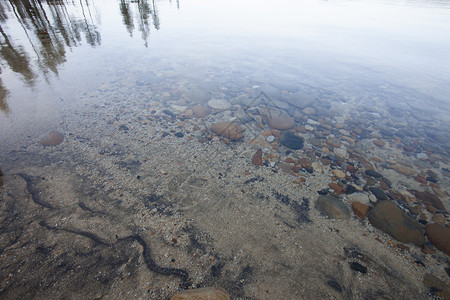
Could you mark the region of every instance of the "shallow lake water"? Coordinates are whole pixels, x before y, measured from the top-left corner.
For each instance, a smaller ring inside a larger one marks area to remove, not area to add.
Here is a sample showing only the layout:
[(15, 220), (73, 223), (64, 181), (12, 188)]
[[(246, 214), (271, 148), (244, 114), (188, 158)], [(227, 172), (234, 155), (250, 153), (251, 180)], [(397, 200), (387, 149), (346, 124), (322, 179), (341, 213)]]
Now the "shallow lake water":
[(236, 299), (403, 299), (450, 298), (450, 231), (448, 227), (450, 184), (450, 5), (448, 1), (314, 1), (206, 1), (94, 0), (64, 1), (0, 1), (0, 299), (169, 299), (183, 290), (216, 287), (224, 299)]

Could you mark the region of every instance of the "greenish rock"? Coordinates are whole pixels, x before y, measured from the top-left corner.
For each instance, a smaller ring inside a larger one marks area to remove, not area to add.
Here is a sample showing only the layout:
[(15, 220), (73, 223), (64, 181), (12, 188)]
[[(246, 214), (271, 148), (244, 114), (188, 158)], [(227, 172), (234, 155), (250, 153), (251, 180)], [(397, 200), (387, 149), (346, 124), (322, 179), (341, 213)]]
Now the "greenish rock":
[(304, 140), (303, 138), (298, 136), (291, 132), (287, 131), (283, 132), (280, 139), (280, 143), (285, 146), (289, 148), (294, 150), (298, 150), (303, 148)]
[(330, 218), (335, 219), (346, 219), (350, 217), (350, 212), (347, 206), (342, 202), (340, 198), (334, 196), (328, 195), (323, 195), (318, 198), (315, 206), (317, 210), (318, 210), (324, 215)]
[(384, 193), (382, 189), (375, 187), (370, 187), (369, 189), (372, 194), (374, 194), (377, 199), (381, 201), (388, 200), (388, 198), (385, 193)]
[(381, 175), (380, 173), (373, 170), (366, 170), (365, 173), (366, 175), (376, 178), (380, 178), (382, 177), (382, 173)]
[(368, 217), (370, 223), (375, 227), (390, 235), (400, 242), (405, 243), (412, 243), (418, 246), (422, 246), (425, 240), (423, 228), (417, 221), (406, 214), (392, 202), (388, 201), (381, 201), (371, 211)]

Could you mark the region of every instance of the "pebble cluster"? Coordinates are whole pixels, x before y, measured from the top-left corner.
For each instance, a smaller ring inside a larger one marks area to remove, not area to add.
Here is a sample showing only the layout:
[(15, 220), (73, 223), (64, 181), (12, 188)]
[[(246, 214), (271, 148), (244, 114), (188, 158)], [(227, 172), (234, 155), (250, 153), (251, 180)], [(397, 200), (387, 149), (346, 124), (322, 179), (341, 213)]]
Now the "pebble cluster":
[[(102, 105), (95, 100), (100, 93), (111, 95), (124, 88), (113, 84), (105, 84), (96, 91), (86, 94), (83, 100), (93, 116), (101, 113), (108, 129), (103, 134), (111, 135), (95, 148), (95, 157), (121, 157), (120, 168), (130, 170), (142, 170), (148, 163), (139, 156), (145, 153), (124, 153), (118, 145), (127, 139), (143, 145), (155, 143), (177, 147), (177, 152), (166, 161), (177, 161), (176, 165), (182, 165), (189, 161), (193, 170), (199, 160), (205, 159), (200, 150), (219, 157), (217, 162), (221, 161), (219, 179), (233, 173), (232, 184), (245, 186), (240, 193), (253, 193), (257, 199), (267, 200), (267, 194), (271, 193), (278, 202), (295, 210), (298, 223), (307, 224), (318, 218), (308, 215), (317, 212), (325, 222), (346, 222), (352, 219), (359, 220), (360, 227), (355, 229), (396, 252), (424, 265), (425, 261), (441, 266), (426, 269), (423, 284), (438, 296), (446, 296), (449, 290), (445, 276), (449, 273), (450, 233), (448, 218), (450, 166), (448, 150), (449, 132), (446, 124), (421, 119), (402, 109), (375, 105), (368, 107), (350, 99), (313, 99), (285, 90), (280, 90), (280, 97), (273, 100), (268, 95), (274, 94), (267, 86), (251, 85), (242, 91), (234, 92), (225, 87), (213, 91), (193, 85), (187, 87), (173, 86), (171, 81), (170, 89), (161, 82), (141, 89), (140, 94), (145, 100), (121, 104), (119, 96), (108, 100)], [(83, 128), (75, 129), (69, 125), (58, 132), (51, 131), (39, 141), (50, 152), (75, 140), (83, 150), (86, 143), (81, 136)], [(151, 171), (154, 178), (162, 178), (176, 172), (176, 166), (161, 165), (161, 169)], [(349, 263), (348, 268), (362, 275), (370, 273), (371, 269), (360, 260)], [(172, 238), (167, 234), (167, 242), (181, 246), (187, 239), (181, 235)], [(196, 199), (177, 205), (186, 210), (207, 200)], [(155, 215), (171, 212), (172, 206), (160, 208), (155, 205), (151, 212)], [(220, 293), (225, 300), (228, 296), (221, 290), (201, 290), (199, 294)], [(287, 195), (298, 194), (299, 190), (306, 196), (300, 201), (294, 200)], [(342, 292), (340, 284), (330, 280), (329, 287)], [(270, 190), (275, 186), (282, 186), (286, 195)], [(173, 299), (190, 299), (188, 294), (176, 294)], [(268, 173), (274, 176), (269, 179), (260, 175)], [(141, 181), (141, 174), (137, 173), (136, 178)], [(91, 149), (86, 146), (86, 155)], [(286, 179), (290, 185), (284, 186)], [(105, 159), (104, 166), (109, 166)]]

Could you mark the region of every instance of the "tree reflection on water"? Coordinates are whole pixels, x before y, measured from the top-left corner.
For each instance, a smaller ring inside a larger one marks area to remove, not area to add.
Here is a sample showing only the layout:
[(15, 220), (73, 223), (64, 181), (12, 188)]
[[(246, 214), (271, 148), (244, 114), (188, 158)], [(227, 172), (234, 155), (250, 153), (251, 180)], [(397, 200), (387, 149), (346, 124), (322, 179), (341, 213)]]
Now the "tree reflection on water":
[[(93, 47), (101, 45), (101, 35), (99, 28), (101, 21), (94, 0), (79, 0), (79, 2), (59, 0), (1, 0), (0, 5), (0, 56), (2, 60), (1, 68), (8, 68), (15, 73), (20, 75), (21, 79), (29, 86), (34, 86), (39, 73), (47, 80), (49, 72), (58, 76), (58, 69), (66, 60), (66, 50), (82, 45), (83, 40)], [(148, 39), (150, 32), (151, 22), (156, 30), (160, 28), (160, 23), (156, 6), (154, 0), (118, 0), (123, 22), (131, 37), (136, 26), (140, 32), (146, 48), (148, 44)], [(10, 93), (0, 78), (0, 109), (8, 113), (7, 97)], [(24, 33), (24, 38), (18, 40), (17, 29)]]

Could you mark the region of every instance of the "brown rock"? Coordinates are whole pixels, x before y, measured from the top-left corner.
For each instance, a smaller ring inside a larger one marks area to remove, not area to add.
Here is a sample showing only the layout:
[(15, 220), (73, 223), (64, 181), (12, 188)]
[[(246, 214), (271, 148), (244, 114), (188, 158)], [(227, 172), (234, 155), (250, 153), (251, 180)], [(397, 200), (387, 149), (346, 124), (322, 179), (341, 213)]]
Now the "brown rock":
[(329, 195), (320, 196), (316, 203), (316, 207), (322, 214), (327, 216), (333, 219), (345, 219), (349, 218), (350, 214), (348, 209), (346, 205), (337, 197)]
[(341, 185), (334, 182), (333, 182), (329, 184), (329, 187), (333, 189), (334, 190), (336, 194), (341, 194), (345, 193), (346, 189)]
[(281, 135), (281, 131), (276, 129), (272, 129), (271, 131), (274, 136), (276, 137), (280, 137)]
[(266, 131), (262, 132), (261, 131), (261, 135), (265, 137), (267, 137), (271, 135), (273, 135), (271, 130)]
[(332, 146), (336, 148), (340, 148), (341, 143), (339, 139), (335, 138), (328, 138), (326, 141), (327, 144)]
[(210, 109), (207, 107), (199, 105), (192, 107), (191, 109), (193, 112), (196, 118), (203, 118), (210, 114)]
[(413, 243), (418, 246), (422, 246), (424, 244), (425, 240), (422, 227), (418, 222), (405, 213), (392, 202), (388, 201), (381, 201), (372, 209), (369, 215), (369, 222), (375, 227), (387, 233), (402, 243)]
[(53, 146), (61, 144), (64, 139), (64, 136), (60, 133), (56, 131), (51, 131), (40, 139), (40, 144), (44, 146)]
[(442, 225), (445, 225), (446, 223), (446, 218), (444, 214), (435, 214), (434, 216), (433, 214), (432, 220), (431, 218), (432, 222)]
[(385, 142), (382, 140), (376, 139), (378, 140), (374, 140), (373, 142), (376, 146), (380, 147), (384, 147), (385, 146)]
[(404, 146), (403, 149), (404, 151), (409, 152), (414, 152), (415, 150), (415, 148), (410, 146)]
[(211, 131), (218, 135), (225, 137), (232, 140), (238, 140), (243, 138), (243, 134), (244, 130), (237, 124), (233, 122), (219, 122), (214, 124), (210, 126)]
[(358, 202), (353, 202), (352, 205), (353, 210), (356, 216), (357, 216), (361, 219), (364, 219), (367, 215), (371, 207), (366, 204)]
[(306, 158), (299, 158), (298, 162), (303, 168), (307, 169), (311, 169), (312, 165), (310, 159)]
[(253, 156), (252, 161), (252, 163), (257, 166), (263, 165), (262, 164), (262, 150), (260, 149), (259, 148)]
[(332, 171), (333, 175), (340, 179), (345, 179), (346, 176), (345, 173), (340, 170), (336, 169), (333, 169)]
[(346, 167), (346, 172), (348, 172), (352, 174), (355, 174), (357, 170), (355, 167), (349, 164), (347, 164)]
[(284, 111), (279, 109), (275, 109), (263, 108), (259, 110), (260, 114), (269, 125), (270, 127), (274, 129), (285, 130), (293, 128), (295, 125), (295, 120)]
[(414, 181), (415, 180), (420, 183), (425, 184), (427, 183), (426, 179), (424, 179), (426, 178), (419, 175), (418, 175), (414, 177)]
[(397, 246), (402, 252), (407, 251), (410, 249), (409, 247), (400, 243), (398, 243)]
[(421, 201), (425, 204), (430, 204), (436, 208), (437, 209), (441, 210), (445, 210), (445, 208), (443, 204), (439, 198), (437, 197), (438, 196), (427, 191), (415, 191), (414, 194), (418, 199), (423, 200)]
[(416, 172), (413, 170), (409, 168), (396, 164), (396, 165), (391, 166), (391, 168), (399, 173), (404, 174), (402, 175), (410, 176), (415, 174)]
[(436, 253), (436, 249), (435, 248), (431, 248), (425, 245), (424, 245), (422, 249), (423, 253), (428, 254), (432, 254)]
[(441, 250), (448, 255), (450, 255), (450, 229), (446, 227), (439, 224), (433, 223), (432, 224), (428, 224), (425, 228), (425, 232), (428, 238), (433, 245), (437, 248)]
[(170, 300), (230, 300), (230, 297), (226, 291), (220, 288), (212, 287), (205, 288), (201, 288), (181, 291), (176, 293)]
[(296, 161), (291, 157), (287, 157), (285, 160), (285, 162), (290, 163), (295, 163)]

